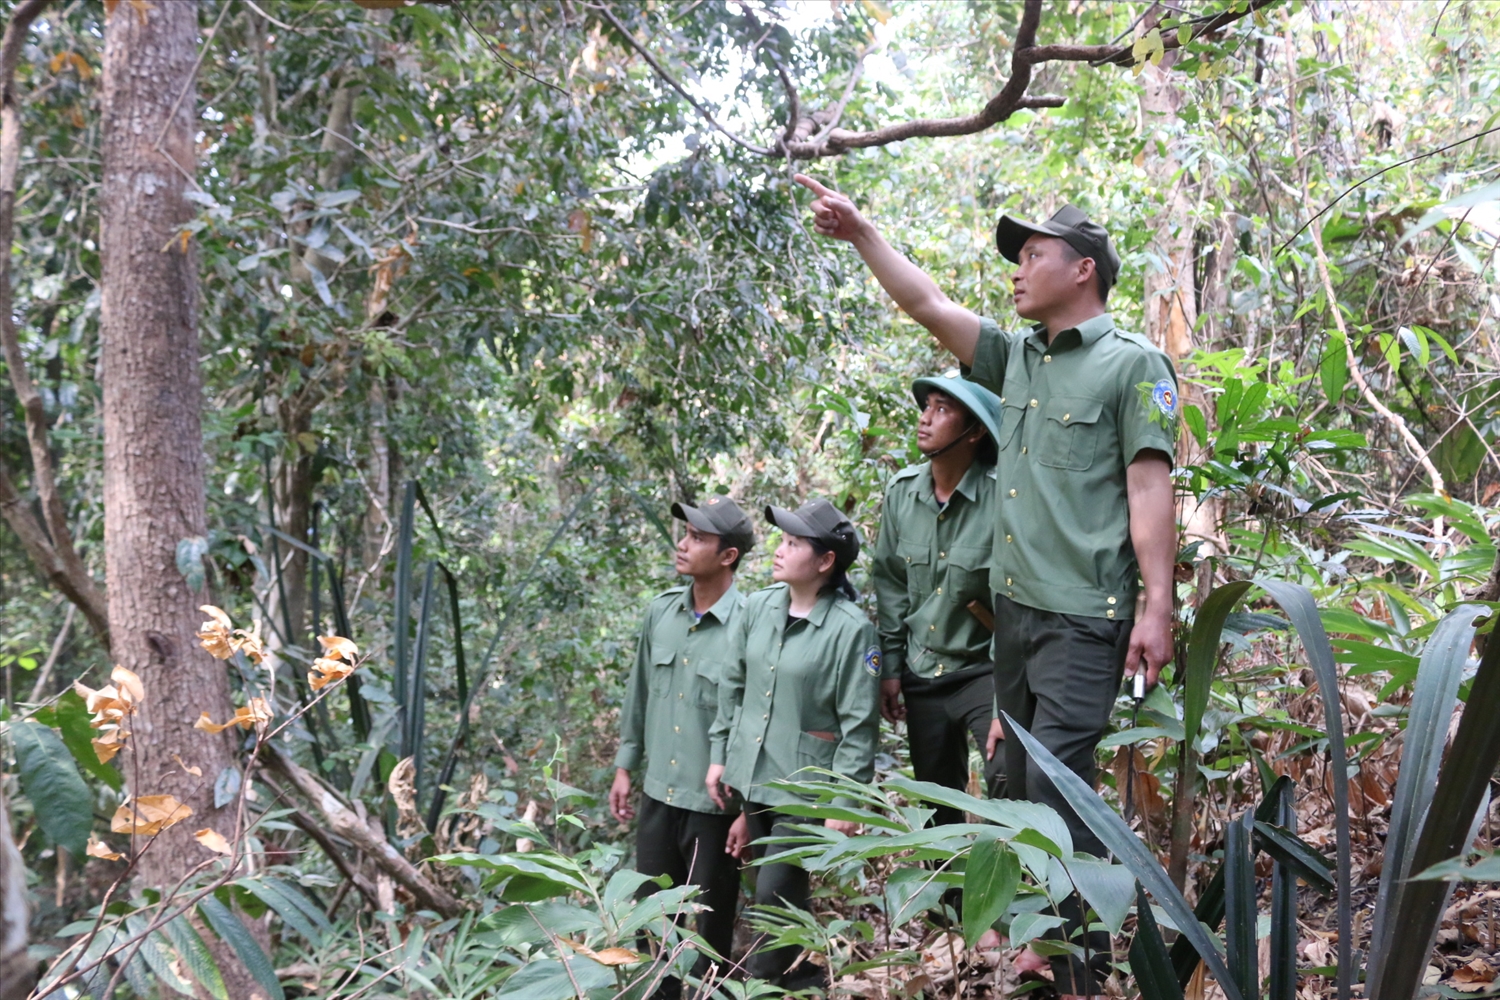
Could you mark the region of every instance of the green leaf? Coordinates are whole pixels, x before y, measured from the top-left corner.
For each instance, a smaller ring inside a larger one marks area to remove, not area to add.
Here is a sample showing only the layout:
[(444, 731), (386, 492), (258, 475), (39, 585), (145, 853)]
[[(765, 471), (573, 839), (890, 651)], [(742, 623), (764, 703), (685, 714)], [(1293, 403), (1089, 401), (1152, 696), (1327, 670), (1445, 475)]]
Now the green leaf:
[(974, 947), (980, 936), (1002, 917), (1015, 896), (1021, 877), (1020, 863), (1014, 851), (1000, 839), (976, 839), (969, 856), (964, 874), (964, 890), (962, 901), (964, 934), (967, 947)]
[(1185, 742), (1194, 746), (1201, 733), (1202, 718), (1208, 702), (1214, 672), (1217, 666), (1225, 621), (1252, 585), (1246, 581), (1237, 581), (1217, 588), (1204, 600), (1197, 613), (1189, 640), (1184, 666), (1183, 715)]
[(1129, 950), (1131, 968), (1142, 997), (1154, 1000), (1183, 1000), (1183, 990), (1177, 979), (1160, 930), (1147, 899), (1144, 888), (1137, 882), (1135, 887), (1137, 906), (1137, 928)]
[(23, 720), (11, 728), (22, 789), (31, 801), (38, 823), (50, 842), (62, 846), (78, 860), (84, 857), (93, 821), (93, 797), (80, 775), (68, 748), (52, 729), (30, 720)]
[(1248, 813), (1230, 823), (1225, 829), (1224, 860), (1226, 900), (1225, 921), (1225, 937), (1229, 970), (1243, 997), (1258, 996), (1257, 935), (1257, 892), (1254, 861), (1246, 821), (1253, 821), (1253, 815)]
[(1328, 873), (1336, 867), (1336, 862), (1327, 858), (1310, 845), (1283, 827), (1257, 820), (1254, 824), (1255, 843), (1276, 861), (1292, 870), (1315, 890), (1326, 897), (1332, 895), (1336, 888)]
[(578, 957), (564, 956), (563, 960), (541, 959), (530, 962), (507, 979), (496, 995), (497, 1000), (572, 1000), (579, 995), (580, 990), (585, 997), (591, 991), (615, 987), (615, 976), (612, 970), (600, 964)]
[(229, 1000), (227, 990), (220, 971), (206, 945), (185, 916), (178, 916), (164, 925), (163, 930), (193, 978), (216, 1000)]
[(322, 942), (324, 932), (331, 930), (331, 926), (322, 911), (303, 897), (301, 892), (284, 881), (270, 878), (245, 878), (235, 881), (235, 885), (245, 889), (277, 913), (285, 923), (300, 933), (311, 943), (316, 946)]
[(1352, 901), (1351, 896), (1352, 868), (1348, 792), (1348, 768), (1342, 723), (1343, 715), (1338, 674), (1329, 642), (1317, 607), (1310, 592), (1300, 584), (1257, 577), (1254, 582), (1279, 604), (1297, 631), (1317, 681), (1324, 708), (1325, 728), (1329, 742), (1329, 764), (1334, 802), (1334, 819), (1338, 859), (1337, 904), (1339, 970), (1337, 984), (1341, 996), (1348, 996), (1353, 974)]
[(199, 910), (219, 937), (228, 943), (255, 980), (266, 989), (271, 1000), (285, 1000), (285, 995), (269, 958), (238, 917), (212, 894), (199, 901)]
[(1453, 711), (1474, 636), (1476, 619), (1486, 612), (1482, 605), (1463, 605), (1443, 618), (1424, 648), (1408, 712), (1395, 798), (1391, 806), (1383, 863), (1383, 876), (1380, 882), (1370, 947), (1370, 970), (1378, 975), (1387, 955), (1398, 949), (1398, 940), (1410, 945), (1410, 938), (1392, 922), (1405, 890), (1404, 883), (1411, 876), (1419, 826), (1430, 811)]
[(189, 536), (178, 541), (175, 552), (176, 567), (186, 582), (190, 590), (196, 592), (202, 590), (205, 584), (206, 572), (203, 560), (209, 549), (208, 540), (202, 536)]
[(1319, 380), (1325, 397), (1330, 404), (1336, 406), (1340, 401), (1348, 384), (1348, 368), (1346, 348), (1346, 338), (1343, 333), (1335, 331), (1329, 334), (1319, 366)]
[(1186, 939), (1190, 941), (1225, 993), (1227, 1000), (1245, 1000), (1231, 978), (1216, 942), (1198, 922), (1186, 901), (1170, 880), (1162, 866), (1119, 815), (1113, 812), (1091, 787), (1007, 715), (1011, 729), (1022, 742), (1030, 758), (1053, 783), (1081, 819), (1150, 891)]
[(1128, 915), (1135, 893), (1136, 880), (1126, 866), (1075, 854), (1073, 859), (1064, 861), (1065, 868), (1074, 885), (1112, 934), (1119, 934)]
[(1034, 913), (1020, 913), (1012, 920), (1008, 937), (1011, 947), (1020, 947), (1040, 937), (1047, 932), (1063, 926), (1065, 922), (1063, 918), (1054, 914)]
[(60, 696), (55, 705), (55, 719), (62, 738), (76, 761), (86, 770), (101, 780), (112, 789), (118, 791), (123, 787), (123, 778), (115, 767), (100, 761), (91, 742), (96, 732), (90, 727), (91, 716), (82, 697), (70, 688)]
[[(172, 967), (171, 961), (163, 951), (164, 938), (156, 931), (140, 940), (139, 953), (140, 957), (159, 980), (175, 992), (191, 997), (195, 995), (192, 984), (182, 979)], [(141, 937), (149, 924), (147, 918), (139, 913), (126, 918), (126, 926), (132, 936)], [(152, 995), (147, 991), (146, 996)]]

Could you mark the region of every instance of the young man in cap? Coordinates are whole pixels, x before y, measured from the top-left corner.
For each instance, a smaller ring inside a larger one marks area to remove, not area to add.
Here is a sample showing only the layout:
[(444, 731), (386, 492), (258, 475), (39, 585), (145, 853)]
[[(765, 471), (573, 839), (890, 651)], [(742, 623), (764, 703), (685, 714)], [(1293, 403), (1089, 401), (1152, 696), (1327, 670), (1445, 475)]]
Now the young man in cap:
[[(955, 354), (971, 379), (997, 392), (1004, 411), (997, 468), (1000, 497), (990, 582), (995, 595), (995, 678), (998, 706), (1080, 776), (1093, 783), (1097, 742), (1110, 716), (1122, 676), (1144, 673), (1149, 687), (1172, 656), (1172, 571), (1177, 545), (1171, 468), (1175, 444), (1176, 382), (1169, 359), (1144, 338), (1118, 329), (1104, 305), (1121, 263), (1103, 228), (1069, 205), (1041, 224), (1002, 217), (995, 233), (1000, 254), (1019, 266), (1013, 277), (1015, 311), (1033, 328), (1009, 333), (948, 299), (930, 278), (888, 244), (847, 198), (799, 175), (798, 180), (818, 195), (811, 206), (819, 233), (851, 242), (895, 302)], [(1007, 794), (1049, 804), (1067, 820), (1075, 849), (1103, 856), (1104, 847), (1012, 737), (1006, 740)], [(1091, 934), (1082, 942), (1099, 961), (1053, 960), (1056, 986), (1065, 997), (1101, 993), (1101, 938)], [(1041, 958), (1028, 951), (1022, 967), (1041, 967)], [(1075, 937), (1079, 921), (1075, 899), (1071, 924)], [(1142, 610), (1135, 608), (1139, 588), (1145, 590)]]
[[(911, 387), (920, 410), (916, 442), (928, 461), (898, 471), (886, 489), (872, 571), (876, 594), (883, 667), (881, 686), (882, 714), (891, 722), (905, 718), (915, 778), (967, 791), (969, 779), (969, 734), (986, 757), (985, 786), (992, 798), (1004, 794), (1004, 754), (988, 738), (995, 715), (989, 577), (997, 510), (995, 460), (1001, 424), (999, 399), (953, 370), (940, 377), (918, 378)], [(940, 806), (933, 820), (940, 824), (964, 822), (961, 810)]]
[[(687, 523), (676, 549), (675, 569), (692, 583), (671, 588), (650, 602), (641, 627), (635, 660), (621, 712), (621, 737), (609, 805), (615, 817), (626, 822), (638, 815), (631, 803), (631, 772), (646, 763), (637, 832), (637, 870), (650, 876), (669, 875), (673, 885), (694, 884), (701, 890), (697, 931), (727, 964), (730, 957), (739, 883), (738, 862), (724, 850), (734, 817), (712, 801), (703, 785), (710, 762), (709, 730), (717, 714), (720, 674), (734, 647), (744, 598), (735, 586), (735, 571), (754, 540), (752, 523), (733, 500), (717, 495), (698, 507), (676, 502), (671, 515)], [(666, 978), (657, 996), (673, 999), (680, 994), (680, 979)], [(694, 971), (701, 976), (710, 966), (706, 956), (700, 956)]]

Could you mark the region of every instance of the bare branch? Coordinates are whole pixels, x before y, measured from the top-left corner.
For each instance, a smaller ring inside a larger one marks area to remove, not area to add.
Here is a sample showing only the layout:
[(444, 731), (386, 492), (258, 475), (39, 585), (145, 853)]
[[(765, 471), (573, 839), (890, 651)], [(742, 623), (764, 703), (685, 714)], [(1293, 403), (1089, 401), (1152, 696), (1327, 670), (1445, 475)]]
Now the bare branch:
[(29, 376), (14, 323), (9, 248), (13, 243), (15, 196), (21, 144), (20, 116), (13, 88), (14, 74), (28, 30), (48, 0), (26, 0), (15, 7), (0, 42), (0, 246), (8, 249), (0, 255), (0, 342), (11, 383), (23, 408), (33, 469), (32, 482), (39, 497), (42, 517), (40, 524), (4, 471), (0, 469), (0, 510), (43, 575), (81, 609), (101, 644), (109, 648), (107, 604), (76, 551), (52, 465), (44, 401)]
[(681, 96), (715, 129), (735, 143), (748, 151), (764, 156), (780, 156), (780, 151), (774, 148), (758, 146), (738, 136), (719, 123), (707, 106), (694, 98), (632, 34), (616, 17), (607, 4), (589, 4), (590, 8), (597, 11), (634, 50), (640, 54), (661, 80)]
[(329, 832), (346, 840), (370, 857), (376, 865), (415, 896), (419, 906), (431, 909), (447, 917), (455, 916), (464, 911), (464, 905), (443, 887), (430, 879), (391, 846), (384, 836), (379, 836), (333, 791), (274, 747), (267, 745), (267, 763), (285, 777), (320, 814)]

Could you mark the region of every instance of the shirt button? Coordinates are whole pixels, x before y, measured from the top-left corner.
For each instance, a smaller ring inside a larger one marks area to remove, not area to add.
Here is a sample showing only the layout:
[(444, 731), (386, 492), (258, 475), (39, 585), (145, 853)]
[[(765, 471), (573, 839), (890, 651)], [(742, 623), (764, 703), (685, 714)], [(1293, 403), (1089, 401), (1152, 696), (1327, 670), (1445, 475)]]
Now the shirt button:
[(1012, 591), (1007, 591), (1006, 597), (1010, 598), (1014, 598), (1012, 597), (1014, 596)]
[(674, 732), (676, 732), (680, 733), (680, 726), (674, 726)]
[(769, 697), (772, 695), (772, 691), (768, 690), (766, 693), (766, 696)]
[(676, 766), (677, 762), (674, 758), (673, 760), (669, 761), (672, 766)]
[(679, 699), (681, 699), (685, 696), (683, 692), (679, 692)]
[(945, 559), (946, 557), (946, 552), (940, 552), (940, 559)]
[(931, 624), (929, 627), (929, 631), (935, 631), (935, 624)]
[(1008, 576), (1006, 580), (1007, 586), (1009, 586), (1013, 585), (1013, 580), (1010, 578)]
[(762, 742), (762, 738), (760, 737), (756, 737), (755, 743), (760, 743)]
[(688, 658), (684, 656), (682, 661), (684, 665), (688, 664)]
[(1069, 413), (1065, 413), (1063, 419), (1064, 423), (1070, 420), (1070, 415)]
[(1049, 355), (1044, 355), (1043, 359), (1044, 363), (1049, 363), (1053, 358)]
[(1034, 398), (1030, 400), (1029, 406), (1033, 408), (1037, 407), (1039, 401)]
[(940, 676), (944, 673), (945, 669), (945, 665), (941, 664), (937, 668), (935, 672), (935, 676)]
[(1111, 596), (1107, 598), (1107, 604), (1113, 605), (1117, 603), (1117, 597)]
[(769, 718), (768, 714), (763, 714), (763, 720), (767, 719)]
[(696, 625), (689, 628), (689, 632), (691, 633), (696, 631), (697, 626)]
[(1115, 616), (1115, 612), (1112, 608), (1106, 611), (1106, 616), (1112, 620)]
[(940, 514), (938, 518), (939, 522), (945, 520), (946, 514)]
[(905, 561), (906, 563), (910, 563), (911, 561), (911, 557), (905, 557)]
[(935, 592), (937, 595), (941, 595), (942, 591), (942, 587), (938, 587)]
[(1003, 404), (1005, 401), (1006, 397), (1000, 397), (1000, 402)]
[(1012, 543), (1012, 535), (1007, 532), (1005, 539), (1007, 543)]
[(1013, 488), (1009, 490), (1009, 497), (1017, 497), (1017, 490)]
[(1021, 450), (1021, 454), (1025, 455), (1028, 451), (1028, 447), (1027, 446), (1023, 446)]

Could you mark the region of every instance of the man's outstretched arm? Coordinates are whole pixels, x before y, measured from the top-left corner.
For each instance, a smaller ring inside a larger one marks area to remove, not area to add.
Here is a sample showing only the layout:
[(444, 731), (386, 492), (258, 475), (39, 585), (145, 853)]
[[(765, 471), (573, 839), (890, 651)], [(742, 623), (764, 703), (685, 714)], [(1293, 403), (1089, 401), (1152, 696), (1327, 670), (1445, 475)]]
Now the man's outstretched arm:
[(980, 317), (951, 301), (923, 271), (892, 247), (861, 214), (849, 198), (831, 190), (812, 178), (798, 173), (794, 179), (817, 195), (811, 206), (814, 217), (814, 227), (819, 234), (851, 242), (877, 280), (902, 310), (927, 329), (964, 365), (972, 364), (980, 328)]

